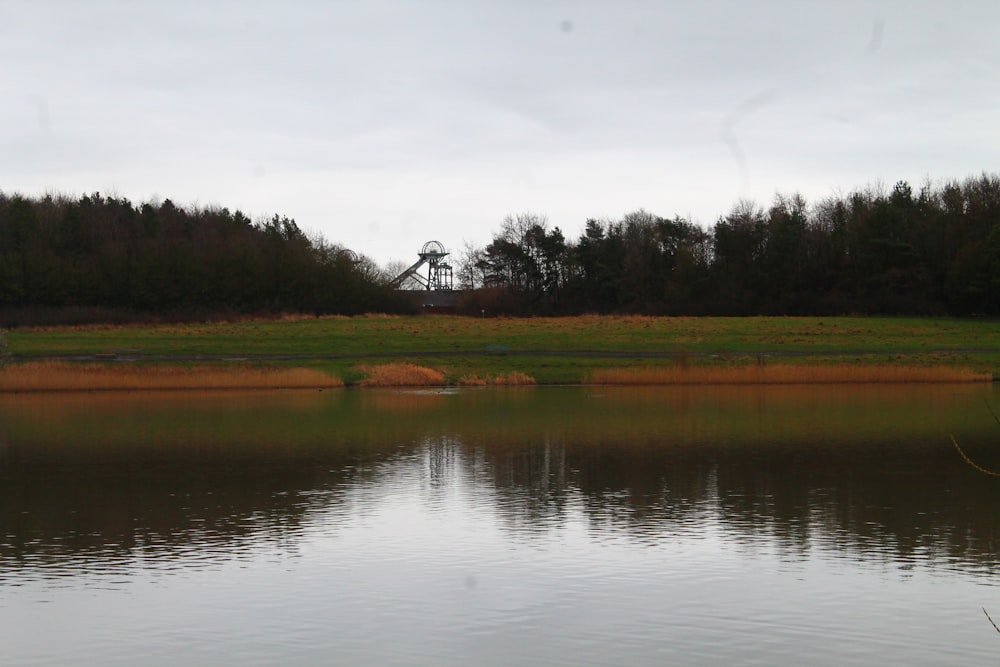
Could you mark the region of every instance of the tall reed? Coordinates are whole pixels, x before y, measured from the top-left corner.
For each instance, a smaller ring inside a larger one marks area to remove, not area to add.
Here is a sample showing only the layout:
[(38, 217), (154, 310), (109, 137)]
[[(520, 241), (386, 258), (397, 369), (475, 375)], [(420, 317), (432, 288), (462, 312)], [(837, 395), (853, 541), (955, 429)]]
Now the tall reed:
[(787, 364), (759, 365), (748, 366), (708, 367), (687, 367), (597, 369), (589, 376), (588, 382), (592, 384), (619, 385), (725, 384), (826, 384), (849, 383), (936, 383), (959, 382), (988, 382), (992, 379), (990, 374), (965, 369), (945, 367), (910, 367), (883, 365), (797, 365)]
[(0, 391), (13, 392), (128, 390), (308, 388), (326, 388), (343, 386), (342, 380), (316, 370), (297, 368), (240, 367), (232, 366), (144, 366), (121, 364), (73, 364), (62, 362), (31, 362), (10, 365), (0, 370)]
[(361, 366), (357, 369), (367, 375), (359, 384), (363, 386), (382, 387), (420, 386), (439, 386), (445, 384), (445, 375), (441, 372), (433, 369), (405, 363), (397, 363), (373, 366)]

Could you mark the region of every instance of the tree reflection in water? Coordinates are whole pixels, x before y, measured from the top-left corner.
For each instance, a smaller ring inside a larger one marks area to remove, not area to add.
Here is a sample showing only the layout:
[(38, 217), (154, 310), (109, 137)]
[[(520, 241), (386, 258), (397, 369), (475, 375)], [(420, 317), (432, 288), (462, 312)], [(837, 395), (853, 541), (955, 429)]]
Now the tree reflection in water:
[(997, 571), (994, 537), (1000, 529), (1000, 516), (992, 511), (996, 485), (957, 460), (946, 435), (954, 432), (967, 450), (989, 465), (995, 425), (982, 411), (982, 388), (944, 387), (569, 389), (472, 390), (451, 394), (374, 391), (5, 397), (0, 404), (4, 444), (0, 452), (0, 576), (59, 576), (73, 567), (110, 567), (186, 557), (204, 564), (251, 556), (263, 544), (294, 552), (302, 533), (319, 521), (353, 521), (372, 505), (357, 500), (399, 493), (401, 478), (415, 482), (415, 504), (466, 503), (515, 539), (532, 540), (574, 525), (595, 539), (612, 534), (644, 545), (712, 529), (751, 552), (765, 543), (786, 559), (804, 559), (818, 550), (837, 557), (890, 561), (902, 567), (931, 563), (987, 576)]

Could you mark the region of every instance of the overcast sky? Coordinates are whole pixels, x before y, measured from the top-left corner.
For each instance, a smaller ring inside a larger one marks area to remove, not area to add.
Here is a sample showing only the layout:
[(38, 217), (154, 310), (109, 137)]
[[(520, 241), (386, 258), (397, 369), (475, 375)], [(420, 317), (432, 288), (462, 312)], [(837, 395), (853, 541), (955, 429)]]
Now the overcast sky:
[(1000, 167), (1000, 2), (779, 1), (681, 2), (477, 0), (388, 2), (155, 0), (0, 0), (0, 190), (28, 195), (110, 193), (139, 202), (169, 198), (180, 205), (237, 207), (253, 217), (287, 214), (303, 228), (375, 259), (413, 261), (422, 243), (434, 239), (457, 252), (464, 241), (485, 245), (507, 214), (534, 211), (575, 239), (588, 218), (617, 217), (640, 208), (668, 217), (680, 214), (708, 227), (743, 197), (768, 205), (776, 192), (800, 192), (812, 201), (877, 182), (961, 179)]

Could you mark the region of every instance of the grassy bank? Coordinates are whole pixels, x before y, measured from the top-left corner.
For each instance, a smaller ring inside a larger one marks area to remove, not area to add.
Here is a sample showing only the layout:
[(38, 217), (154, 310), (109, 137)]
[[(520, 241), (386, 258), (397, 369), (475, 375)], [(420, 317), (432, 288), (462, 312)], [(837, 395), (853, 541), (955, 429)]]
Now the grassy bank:
[[(73, 358), (77, 366), (106, 374), (141, 375), (211, 362), (210, 368), (256, 369), (260, 365), (315, 372), (330, 382), (352, 385), (433, 384), (479, 384), (670, 383), (702, 373), (699, 382), (712, 383), (738, 368), (766, 368), (774, 370), (740, 371), (745, 379), (766, 372), (771, 382), (928, 381), (926, 369), (951, 369), (979, 379), (1000, 374), (1000, 322), (977, 319), (864, 318), (701, 318), (597, 317), (509, 319), (364, 316), (159, 326), (95, 326), (13, 330), (7, 336), (12, 370), (32, 361)], [(421, 367), (418, 380), (394, 381), (383, 367), (394, 366), (396, 375), (406, 366)]]

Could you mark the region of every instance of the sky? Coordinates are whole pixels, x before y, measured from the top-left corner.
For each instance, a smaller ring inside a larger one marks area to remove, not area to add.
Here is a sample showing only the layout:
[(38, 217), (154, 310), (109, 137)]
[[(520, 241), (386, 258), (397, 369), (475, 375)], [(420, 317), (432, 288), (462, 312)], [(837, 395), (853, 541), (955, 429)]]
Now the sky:
[(8, 194), (116, 195), (138, 203), (168, 199), (181, 206), (236, 208), (256, 219), (278, 214), (294, 218), (302, 229), (383, 263), (413, 261), (424, 242), (438, 240), (457, 255), (465, 244), (486, 245), (508, 215), (534, 212), (575, 240), (589, 218), (615, 219), (640, 208), (665, 217), (679, 215), (707, 228), (744, 198), (766, 207), (777, 193), (800, 193), (812, 202), (874, 184), (941, 182), (997, 171), (1000, 152), (1000, 3), (989, 1), (868, 0), (616, 1), (445, 0), (340, 2), (331, 0), (0, 0), (0, 190)]

